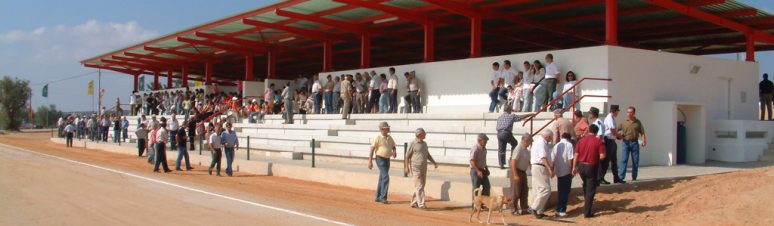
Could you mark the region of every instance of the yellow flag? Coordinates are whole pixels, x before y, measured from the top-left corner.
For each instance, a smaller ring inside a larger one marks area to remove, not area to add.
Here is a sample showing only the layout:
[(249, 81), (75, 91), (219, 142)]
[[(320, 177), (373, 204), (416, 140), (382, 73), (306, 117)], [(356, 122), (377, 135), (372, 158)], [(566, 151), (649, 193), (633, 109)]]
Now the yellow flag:
[(203, 84), (203, 82), (199, 81), (195, 81), (194, 86), (196, 87), (204, 85)]
[(87, 94), (89, 95), (93, 95), (94, 86), (93, 85), (93, 80), (89, 82), (88, 85)]

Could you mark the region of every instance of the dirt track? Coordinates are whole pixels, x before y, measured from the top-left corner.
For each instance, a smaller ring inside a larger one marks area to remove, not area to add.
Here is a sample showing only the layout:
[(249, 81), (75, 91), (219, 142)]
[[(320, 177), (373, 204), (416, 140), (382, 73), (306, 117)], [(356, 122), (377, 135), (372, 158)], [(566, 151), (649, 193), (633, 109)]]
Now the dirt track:
[[(323, 222), (201, 194), (34, 154), (0, 148), (0, 197), (0, 225), (30, 224), (35, 225), (65, 224), (70, 225), (100, 225), (161, 223), (166, 225), (203, 224), (319, 225)], [(428, 201), (429, 212), (408, 208), (408, 197), (390, 195), (392, 205), (373, 203), (373, 191), (354, 189), (277, 177), (258, 176), (238, 173), (232, 178), (208, 176), (204, 166), (189, 172), (175, 172), (168, 174), (153, 174), (149, 164), (137, 157), (79, 148), (66, 148), (48, 141), (49, 133), (17, 133), (0, 136), (0, 142), (60, 157), (113, 169), (257, 203), (278, 207), (346, 223), (360, 225), (467, 225), (468, 207), (446, 206), (444, 202)], [(774, 210), (768, 207), (774, 198), (774, 167), (725, 174), (630, 184), (622, 186), (608, 186), (600, 188), (595, 208), (599, 217), (587, 219), (578, 216), (582, 207), (579, 190), (572, 191), (569, 209), (571, 217), (560, 221), (535, 219), (530, 216), (505, 216), (508, 223), (518, 225), (560, 224), (566, 222), (594, 225), (662, 225), (774, 225)]]

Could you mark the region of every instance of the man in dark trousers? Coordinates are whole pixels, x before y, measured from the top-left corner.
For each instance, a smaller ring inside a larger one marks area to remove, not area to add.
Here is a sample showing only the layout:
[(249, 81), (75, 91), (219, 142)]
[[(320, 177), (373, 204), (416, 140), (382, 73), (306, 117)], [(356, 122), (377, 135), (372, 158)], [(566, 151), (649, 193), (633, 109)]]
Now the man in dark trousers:
[(763, 76), (763, 80), (759, 84), (759, 90), (760, 104), (761, 112), (760, 119), (764, 121), (764, 116), (768, 116), (766, 120), (772, 120), (772, 102), (774, 99), (774, 84), (768, 78), (768, 74), (764, 72)]
[(592, 209), (592, 206), (598, 183), (597, 176), (599, 162), (605, 160), (605, 149), (602, 141), (595, 135), (599, 129), (596, 125), (590, 125), (588, 133), (578, 141), (573, 160), (576, 167), (573, 170), (573, 176), (579, 174), (583, 182), (582, 186), (584, 193), (584, 205), (583, 214), (586, 219), (594, 216)]

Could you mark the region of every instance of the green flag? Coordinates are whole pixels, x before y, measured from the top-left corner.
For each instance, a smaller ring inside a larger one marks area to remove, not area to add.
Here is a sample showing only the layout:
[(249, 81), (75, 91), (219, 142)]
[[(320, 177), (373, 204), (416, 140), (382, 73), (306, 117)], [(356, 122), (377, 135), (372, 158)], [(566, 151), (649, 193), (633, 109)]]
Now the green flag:
[(43, 88), (42, 92), (42, 96), (45, 97), (49, 96), (48, 95), (48, 84), (46, 84)]

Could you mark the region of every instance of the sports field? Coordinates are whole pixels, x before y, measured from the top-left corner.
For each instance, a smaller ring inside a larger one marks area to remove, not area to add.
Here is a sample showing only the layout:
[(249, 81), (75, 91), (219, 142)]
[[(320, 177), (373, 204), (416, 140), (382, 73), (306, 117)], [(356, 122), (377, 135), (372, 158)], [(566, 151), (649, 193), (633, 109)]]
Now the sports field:
[[(373, 191), (361, 190), (282, 178), (238, 173), (233, 178), (208, 176), (205, 167), (196, 165), (194, 171), (163, 174), (152, 173), (150, 164), (137, 157), (79, 148), (67, 148), (49, 141), (50, 134), (25, 132), (0, 135), (0, 212), (0, 225), (145, 225), (152, 224), (175, 225), (332, 225), (468, 225), (469, 208), (462, 206), (451, 206), (441, 201), (429, 201), (427, 211), (408, 208), (409, 197), (390, 195), (391, 204), (373, 203)], [(774, 210), (766, 207), (774, 200), (774, 168), (767, 167), (724, 174), (656, 181), (648, 181), (618, 186), (602, 187), (597, 197), (596, 208), (598, 217), (586, 220), (578, 215), (582, 207), (580, 190), (573, 190), (568, 208), (571, 217), (560, 220), (538, 220), (530, 216), (505, 216), (510, 225), (539, 225), (573, 223), (588, 225), (769, 225), (774, 224)], [(493, 216), (493, 223), (500, 223), (499, 217)]]

